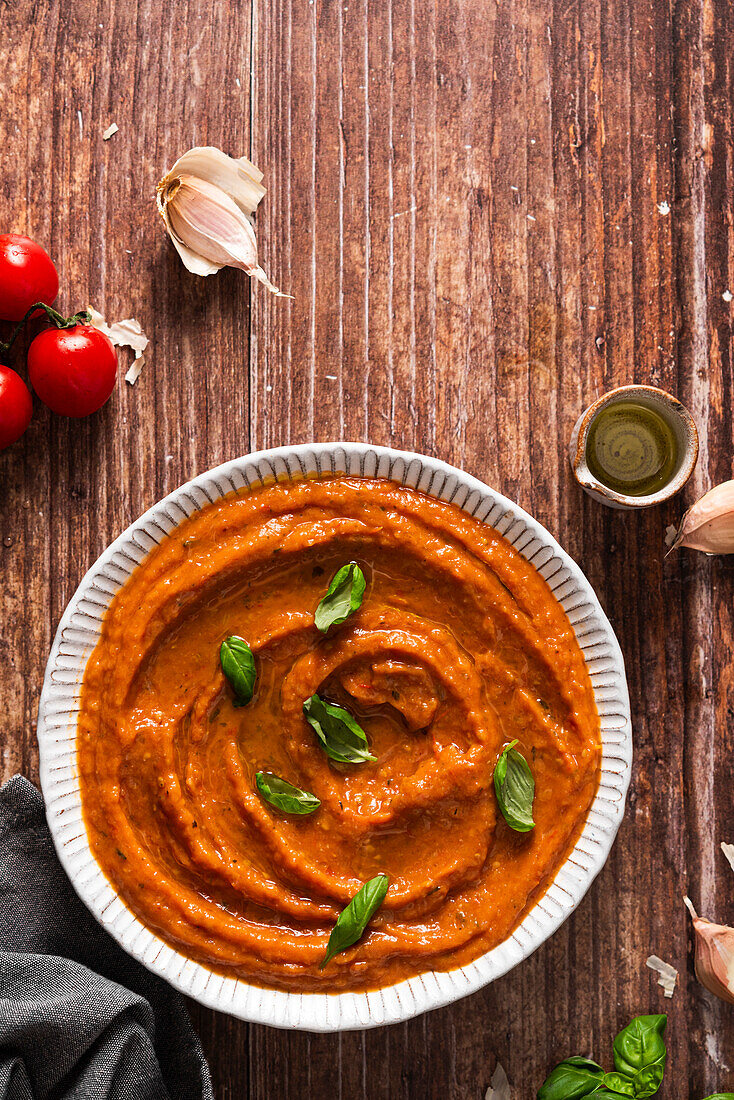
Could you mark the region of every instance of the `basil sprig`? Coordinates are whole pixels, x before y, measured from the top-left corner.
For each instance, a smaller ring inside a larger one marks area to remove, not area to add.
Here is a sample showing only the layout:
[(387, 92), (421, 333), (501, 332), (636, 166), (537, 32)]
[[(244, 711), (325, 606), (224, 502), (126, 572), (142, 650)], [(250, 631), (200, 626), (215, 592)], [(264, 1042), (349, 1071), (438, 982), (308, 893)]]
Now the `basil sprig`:
[(331, 627), (340, 625), (361, 606), (366, 584), (364, 575), (360, 567), (354, 561), (339, 569), (330, 582), (327, 592), (318, 605), (315, 615), (315, 624), (319, 631), (326, 633)]
[(313, 813), (320, 807), (321, 802), (315, 795), (296, 787), (273, 773), (257, 772), (255, 778), (257, 789), (265, 801), (284, 813), (306, 815)]
[(643, 1100), (656, 1094), (662, 1083), (666, 1059), (666, 1048), (663, 1036), (667, 1021), (667, 1015), (636, 1016), (617, 1036), (613, 1045), (614, 1071), (606, 1074), (600, 1066), (588, 1059), (576, 1057), (567, 1059), (555, 1067), (537, 1094), (537, 1100), (578, 1100), (583, 1097), (628, 1097), (634, 1100)]
[(615, 1038), (613, 1046), (613, 1058), (616, 1072), (605, 1075), (605, 1084), (612, 1090), (616, 1089), (619, 1094), (641, 1098), (651, 1097), (657, 1092), (663, 1080), (666, 1058), (666, 1046), (663, 1036), (667, 1022), (667, 1015), (636, 1016)]
[(253, 653), (245, 640), (237, 636), (229, 636), (222, 643), (220, 649), (220, 661), (223, 673), (233, 689), (234, 695), (234, 705), (238, 707), (246, 705), (252, 699), (256, 678), (256, 667)]
[(366, 734), (353, 717), (343, 708), (326, 702), (315, 694), (304, 702), (303, 709), (306, 719), (314, 730), (322, 747), (329, 757), (337, 762), (358, 764), (373, 761), (377, 758), (370, 754)]
[(604, 1090), (600, 1088), (604, 1077), (604, 1071), (601, 1066), (588, 1059), (577, 1057), (572, 1057), (557, 1065), (537, 1094), (538, 1100), (576, 1100), (583, 1097), (602, 1094)]
[(325, 957), (321, 965), (322, 970), (333, 957), (356, 943), (363, 935), (370, 919), (383, 902), (389, 886), (389, 877), (382, 872), (365, 883), (340, 914), (330, 936)]
[(494, 774), (494, 783), (497, 799), (504, 818), (511, 828), (519, 832), (531, 831), (535, 825), (532, 815), (532, 811), (535, 788), (534, 778), (526, 760), (514, 747), (518, 742), (514, 739), (503, 751), (497, 763)]

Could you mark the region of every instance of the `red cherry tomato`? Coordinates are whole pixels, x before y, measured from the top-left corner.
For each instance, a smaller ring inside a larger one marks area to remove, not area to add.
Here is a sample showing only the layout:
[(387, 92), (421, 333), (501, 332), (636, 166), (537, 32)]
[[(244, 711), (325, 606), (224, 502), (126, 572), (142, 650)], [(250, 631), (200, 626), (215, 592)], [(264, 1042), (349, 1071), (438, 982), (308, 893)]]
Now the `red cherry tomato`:
[(0, 450), (7, 448), (22, 436), (29, 424), (32, 414), (32, 400), (29, 390), (19, 375), (7, 366), (0, 365)]
[(42, 301), (51, 306), (57, 297), (59, 285), (58, 273), (50, 257), (42, 247), (27, 237), (13, 234), (0, 234), (0, 319), (19, 322), (34, 302)]
[(41, 332), (31, 343), (27, 359), (29, 377), (33, 388), (43, 402), (57, 414), (72, 417), (84, 417), (96, 411), (107, 401), (113, 390), (117, 374), (117, 356), (113, 344), (105, 334), (91, 325), (81, 324), (68, 329), (49, 328)]

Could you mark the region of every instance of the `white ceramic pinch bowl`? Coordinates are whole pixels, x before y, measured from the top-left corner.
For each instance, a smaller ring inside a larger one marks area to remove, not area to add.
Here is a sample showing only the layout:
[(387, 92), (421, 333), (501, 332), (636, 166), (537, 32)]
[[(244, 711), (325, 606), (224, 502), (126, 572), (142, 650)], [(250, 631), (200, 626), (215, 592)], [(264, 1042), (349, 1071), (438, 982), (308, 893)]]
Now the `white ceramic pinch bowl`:
[[(284, 1028), (324, 1032), (374, 1027), (399, 1022), (471, 994), (516, 966), (554, 933), (580, 902), (606, 861), (622, 818), (631, 769), (632, 745), (629, 699), (622, 656), (617, 639), (586, 577), (544, 528), (518, 506), (473, 477), (435, 458), (357, 443), (326, 443), (271, 449), (236, 459), (198, 476), (154, 506), (115, 540), (86, 574), (62, 616), (48, 660), (39, 711), (38, 730), (42, 786), (49, 826), (59, 857), (77, 893), (106, 930), (132, 956), (183, 993), (208, 1006), (248, 1021)], [(569, 618), (586, 661), (601, 722), (602, 755), (600, 784), (579, 840), (548, 889), (506, 941), (469, 964), (447, 972), (431, 972), (373, 991), (332, 994), (292, 993), (260, 988), (215, 972), (175, 951), (141, 922), (118, 897), (93, 856), (84, 827), (76, 753), (76, 724), (85, 665), (97, 642), (108, 603), (152, 547), (192, 513), (230, 492), (244, 491), (267, 480), (333, 473), (390, 479), (456, 505), (496, 529), (540, 572)]]

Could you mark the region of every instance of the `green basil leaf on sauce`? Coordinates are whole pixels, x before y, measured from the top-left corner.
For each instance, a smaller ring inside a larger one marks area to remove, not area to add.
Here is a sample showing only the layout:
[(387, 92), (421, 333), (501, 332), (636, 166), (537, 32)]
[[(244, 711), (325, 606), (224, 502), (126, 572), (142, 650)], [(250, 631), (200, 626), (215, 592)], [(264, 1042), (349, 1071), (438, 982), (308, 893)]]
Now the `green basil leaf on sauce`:
[(356, 764), (375, 761), (375, 757), (370, 754), (366, 734), (353, 717), (343, 708), (326, 702), (315, 694), (304, 702), (303, 709), (306, 719), (314, 730), (322, 747), (329, 757), (338, 762)]
[(370, 919), (383, 902), (389, 886), (389, 877), (382, 872), (365, 883), (340, 914), (330, 936), (325, 957), (321, 965), (322, 970), (333, 957), (356, 943), (363, 935)]
[(222, 643), (220, 649), (220, 661), (223, 673), (233, 689), (235, 706), (244, 706), (252, 700), (256, 678), (256, 668), (253, 653), (245, 640), (237, 636), (229, 636)]
[(360, 607), (364, 596), (366, 582), (362, 570), (354, 561), (339, 569), (330, 582), (327, 592), (318, 605), (315, 615), (315, 624), (318, 630), (325, 634), (332, 626), (338, 626)]
[(580, 1098), (603, 1094), (601, 1089), (604, 1073), (602, 1067), (589, 1059), (578, 1057), (572, 1057), (557, 1065), (537, 1093), (537, 1100), (580, 1100)]
[(296, 787), (273, 773), (257, 772), (255, 778), (257, 789), (264, 800), (268, 803), (284, 813), (303, 815), (311, 814), (317, 810), (321, 804), (320, 800), (314, 795)]
[(535, 824), (532, 815), (532, 811), (535, 788), (534, 778), (526, 760), (514, 747), (518, 740), (513, 740), (503, 751), (497, 763), (494, 774), (494, 782), (497, 799), (504, 818), (514, 831), (525, 832), (532, 830)]

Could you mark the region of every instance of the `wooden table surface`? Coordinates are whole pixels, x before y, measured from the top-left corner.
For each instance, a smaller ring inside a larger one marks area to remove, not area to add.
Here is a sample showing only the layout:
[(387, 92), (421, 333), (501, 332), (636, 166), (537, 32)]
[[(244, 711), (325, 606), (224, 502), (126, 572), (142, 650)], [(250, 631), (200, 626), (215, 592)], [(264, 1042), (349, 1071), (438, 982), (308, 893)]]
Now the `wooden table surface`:
[[(732, 560), (683, 552), (664, 560), (664, 532), (697, 493), (732, 476), (732, 230), (734, 5), (728, 0), (284, 0), (45, 0), (1, 0), (0, 229), (27, 232), (48, 247), (62, 274), (61, 308), (94, 304), (111, 319), (136, 316), (152, 340), (146, 368), (134, 388), (122, 382), (100, 414), (80, 423), (54, 418), (40, 403), (24, 440), (0, 456), (0, 679), (2, 772), (37, 778), (36, 715), (45, 661), (61, 613), (89, 564), (142, 511), (188, 478), (226, 459), (266, 446), (315, 440), (363, 440), (426, 452), (463, 467), (519, 502), (543, 523), (586, 571), (621, 640), (631, 691), (636, 755), (626, 816), (609, 862), (572, 919), (534, 956), (502, 980), (456, 1005), (392, 1028), (329, 1037), (282, 1033), (191, 1006), (220, 1098), (481, 1098), (499, 1058), (521, 1100), (532, 1097), (553, 1061), (575, 1052), (607, 1060), (613, 1034), (635, 1014), (668, 1010), (669, 1069), (661, 1097), (694, 1100), (734, 1084), (734, 1010), (706, 994), (693, 978), (686, 891), (706, 914), (734, 924), (734, 879), (718, 845), (733, 840), (734, 592)], [(675, 392), (695, 414), (702, 444), (698, 468), (682, 498), (634, 516), (612, 512), (584, 497), (570, 476), (565, 445), (583, 406), (615, 384), (650, 382)], [(186, 273), (161, 229), (152, 199), (156, 180), (181, 152), (197, 143), (252, 157), (269, 187), (256, 221), (263, 265), (294, 300), (275, 300), (234, 270), (204, 280)], [(644, 960), (654, 951), (681, 971), (674, 1000), (666, 1002)], [(120, 131), (107, 142), (101, 134), (114, 121)]]

